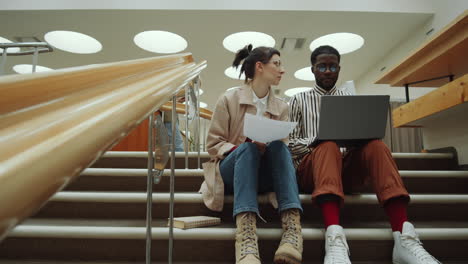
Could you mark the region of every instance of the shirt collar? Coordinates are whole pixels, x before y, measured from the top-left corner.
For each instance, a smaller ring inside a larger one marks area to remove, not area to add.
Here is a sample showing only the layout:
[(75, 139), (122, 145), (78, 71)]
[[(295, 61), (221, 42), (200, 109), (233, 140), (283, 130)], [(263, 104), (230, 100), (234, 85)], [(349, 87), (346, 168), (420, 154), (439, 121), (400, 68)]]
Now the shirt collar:
[[(240, 87), (238, 91), (239, 95), (239, 103), (242, 104), (255, 105), (255, 103), (253, 103), (253, 91), (251, 87), (246, 84), (241, 87)], [(267, 98), (267, 104), (266, 111), (275, 116), (280, 116), (279, 109), (280, 106), (278, 101), (274, 95), (270, 95), (270, 90), (267, 97), (266, 95), (264, 98)]]
[(337, 89), (336, 90), (336, 85), (329, 91), (326, 90), (320, 87), (319, 85), (315, 84), (313, 88), (314, 88), (315, 91), (322, 95), (328, 95), (333, 94), (335, 93)]
[(256, 104), (258, 102), (263, 103), (261, 104), (265, 105), (267, 104), (269, 95), (269, 90), (267, 94), (267, 95), (262, 98), (258, 98), (254, 91), (253, 90), (252, 88), (253, 99), (252, 97), (253, 101), (253, 103)]

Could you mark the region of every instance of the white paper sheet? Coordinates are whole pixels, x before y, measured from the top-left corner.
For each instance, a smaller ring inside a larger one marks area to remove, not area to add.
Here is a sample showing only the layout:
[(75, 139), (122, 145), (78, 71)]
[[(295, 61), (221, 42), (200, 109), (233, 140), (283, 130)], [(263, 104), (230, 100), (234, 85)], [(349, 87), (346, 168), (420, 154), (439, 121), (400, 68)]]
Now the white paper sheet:
[(252, 140), (264, 143), (268, 143), (273, 141), (282, 139), (288, 137), (289, 133), (297, 126), (297, 122), (291, 122), (279, 121), (266, 118), (250, 114), (245, 114), (244, 123), (244, 135)]

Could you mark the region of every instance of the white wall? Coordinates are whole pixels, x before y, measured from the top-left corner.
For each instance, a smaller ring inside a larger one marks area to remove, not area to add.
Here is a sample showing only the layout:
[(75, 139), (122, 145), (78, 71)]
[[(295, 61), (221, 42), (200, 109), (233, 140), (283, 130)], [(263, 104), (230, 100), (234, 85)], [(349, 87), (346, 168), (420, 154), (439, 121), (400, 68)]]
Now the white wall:
[(0, 0), (0, 10), (51, 10), (74, 9), (147, 9), (204, 10), (291, 10), (338, 11), (388, 12), (433, 13), (433, 6), (426, 0), (355, 0), (351, 1), (347, 0), (330, 0), (326, 1), (320, 0), (254, 0), (178, 0), (135, 0), (131, 1), (125, 0), (82, 0), (78, 1), (74, 0), (43, 0), (39, 1), (31, 0)]
[[(424, 24), (414, 29), (411, 35), (409, 36), (381, 59), (379, 63), (373, 66), (366, 74), (355, 80), (357, 93), (360, 94), (387, 94), (391, 95), (392, 100), (405, 100), (405, 91), (404, 87), (391, 87), (388, 85), (375, 84), (378, 78), (386, 71), (398, 64), (432, 36), (438, 32), (468, 9), (468, 0), (448, 0), (444, 1), (434, 0), (426, 2), (434, 8), (434, 16)], [(410, 98), (415, 99), (435, 89), (433, 88), (412, 88), (410, 91)], [(433, 28), (434, 29), (430, 35), (425, 34)], [(384, 71), (380, 71), (383, 67), (387, 67)]]

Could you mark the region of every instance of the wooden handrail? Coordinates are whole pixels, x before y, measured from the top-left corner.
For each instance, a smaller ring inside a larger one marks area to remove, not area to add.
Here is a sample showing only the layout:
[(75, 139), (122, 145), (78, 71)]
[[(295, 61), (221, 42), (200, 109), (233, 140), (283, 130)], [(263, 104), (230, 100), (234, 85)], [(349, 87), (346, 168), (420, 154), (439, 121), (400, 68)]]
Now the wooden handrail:
[[(209, 110), (205, 108), (201, 108), (200, 106), (200, 117), (209, 120), (211, 120), (213, 114), (212, 111)], [(185, 105), (181, 103), (177, 103), (176, 108), (176, 112), (179, 114), (185, 114)], [(168, 102), (161, 106), (160, 110), (167, 111), (171, 111), (172, 109), (172, 101), (170, 102)]]
[(36, 211), (56, 192), (60, 190), (83, 170), (96, 160), (150, 114), (159, 108), (206, 67), (206, 61), (195, 65), (191, 54), (183, 54), (67, 69), (63, 70), (25, 75), (14, 75), (0, 78), (0, 239), (5, 237), (8, 231), (22, 220)]
[(457, 79), (411, 102), (399, 107), (392, 112), (393, 122), (394, 127), (417, 127), (422, 125), (416, 122), (440, 112), (463, 104), (468, 103), (468, 73)]

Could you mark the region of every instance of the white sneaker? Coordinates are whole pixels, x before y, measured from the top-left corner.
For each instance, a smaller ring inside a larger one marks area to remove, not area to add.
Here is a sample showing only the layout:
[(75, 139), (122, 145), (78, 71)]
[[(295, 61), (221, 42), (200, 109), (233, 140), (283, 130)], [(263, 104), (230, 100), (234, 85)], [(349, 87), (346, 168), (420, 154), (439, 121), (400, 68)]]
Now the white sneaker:
[(338, 225), (330, 225), (327, 229), (325, 236), (325, 255), (324, 264), (351, 264), (349, 257), (349, 249), (344, 232), (342, 227)]
[(408, 222), (404, 222), (403, 227), (403, 232), (393, 232), (394, 241), (393, 258), (393, 264), (440, 264), (440, 262), (426, 251), (422, 245), (422, 243), (419, 239), (412, 224)]

